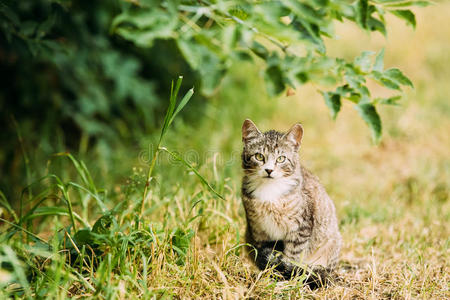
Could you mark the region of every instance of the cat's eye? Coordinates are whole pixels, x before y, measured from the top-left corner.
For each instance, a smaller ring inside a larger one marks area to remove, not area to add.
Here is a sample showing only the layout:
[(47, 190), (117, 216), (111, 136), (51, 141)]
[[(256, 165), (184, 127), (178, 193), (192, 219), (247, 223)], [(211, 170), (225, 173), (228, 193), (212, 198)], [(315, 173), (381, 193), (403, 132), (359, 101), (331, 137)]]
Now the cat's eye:
[(264, 156), (260, 153), (256, 153), (255, 155), (255, 159), (259, 161), (263, 161), (264, 160)]
[(279, 156), (276, 161), (279, 163), (283, 163), (285, 161), (286, 157), (284, 156)]

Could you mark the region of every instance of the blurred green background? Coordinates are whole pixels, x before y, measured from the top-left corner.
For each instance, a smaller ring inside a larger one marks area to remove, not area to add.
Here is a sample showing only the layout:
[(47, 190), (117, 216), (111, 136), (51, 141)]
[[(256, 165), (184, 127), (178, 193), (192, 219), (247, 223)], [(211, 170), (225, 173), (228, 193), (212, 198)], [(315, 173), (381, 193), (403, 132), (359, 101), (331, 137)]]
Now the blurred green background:
[[(1, 1), (0, 60), (2, 74), (0, 100), (0, 142), (2, 146), (0, 153), (0, 189), (12, 200), (17, 199), (23, 187), (42, 176), (47, 161), (51, 154), (67, 151), (98, 162), (104, 173), (122, 174), (127, 169), (114, 167), (130, 147), (137, 157), (141, 139), (152, 134), (159, 127), (166, 105), (171, 80), (181, 74), (185, 75), (184, 85), (192, 86), (197, 77), (187, 66), (174, 45), (161, 41), (153, 49), (141, 49), (110, 33), (111, 22), (121, 9), (121, 1)], [(191, 119), (202, 110), (202, 100), (200, 96), (190, 108)]]
[[(238, 165), (239, 128), (243, 119), (251, 117), (267, 129), (272, 128), (284, 129), (299, 120), (306, 125), (306, 140), (321, 137), (320, 144), (325, 143), (327, 135), (346, 130), (337, 144), (370, 145), (364, 128), (359, 132), (352, 123), (361, 124), (357, 116), (346, 109), (336, 122), (332, 121), (323, 104), (315, 106), (315, 102), (322, 102), (316, 83), (299, 87), (292, 96), (275, 96), (268, 91), (267, 71), (262, 61), (243, 59), (217, 60), (217, 70), (226, 66), (228, 73), (218, 86), (219, 81), (211, 83), (217, 71), (192, 70), (192, 58), (182, 54), (174, 39), (152, 37), (148, 42), (142, 42), (146, 31), (133, 32), (126, 23), (130, 20), (151, 20), (152, 12), (135, 10), (123, 1), (92, 2), (88, 1), (9, 1), (1, 1), (0, 61), (2, 73), (0, 96), (0, 141), (2, 145), (0, 153), (0, 187), (11, 203), (16, 203), (24, 187), (39, 178), (47, 171), (47, 162), (55, 152), (69, 152), (90, 163), (95, 163), (92, 169), (99, 181), (121, 182), (128, 176), (132, 165), (144, 163), (138, 157), (151, 144), (163, 118), (171, 80), (183, 75), (183, 91), (195, 85), (196, 94), (176, 124), (176, 132), (166, 143), (182, 152), (197, 151), (198, 164), (205, 164), (211, 153), (220, 152), (224, 160), (234, 159), (228, 167), (233, 166), (235, 173)], [(399, 20), (388, 16), (389, 24), (393, 24), (387, 40), (378, 32), (371, 35), (346, 22), (336, 28), (337, 39), (324, 39), (330, 57), (341, 57), (350, 61), (365, 50), (378, 52), (385, 46), (386, 66), (403, 68), (416, 84), (416, 90), (410, 90), (401, 108), (383, 108), (383, 118), (387, 125), (387, 136), (382, 145), (392, 136), (400, 136), (400, 129), (394, 125), (410, 104), (425, 104), (441, 113), (449, 109), (445, 101), (431, 102), (444, 93), (445, 87), (441, 87), (448, 60), (447, 48), (440, 45), (431, 48), (443, 29), (426, 36), (421, 33), (429, 28), (428, 22), (423, 22), (415, 33)], [(368, 82), (376, 97), (388, 97), (384, 90)], [(245, 19), (245, 13), (252, 9), (238, 7), (236, 15)], [(426, 43), (415, 44), (419, 37), (428, 39)], [(210, 67), (207, 56), (203, 56), (205, 68)], [(431, 83), (436, 94), (426, 91)], [(362, 26), (350, 15), (345, 17)], [(153, 1), (144, 1), (150, 8)], [(425, 8), (424, 13), (437, 8)], [(229, 54), (244, 56), (241, 52)], [(405, 43), (399, 44), (400, 36)], [(325, 146), (320, 151), (328, 151)]]

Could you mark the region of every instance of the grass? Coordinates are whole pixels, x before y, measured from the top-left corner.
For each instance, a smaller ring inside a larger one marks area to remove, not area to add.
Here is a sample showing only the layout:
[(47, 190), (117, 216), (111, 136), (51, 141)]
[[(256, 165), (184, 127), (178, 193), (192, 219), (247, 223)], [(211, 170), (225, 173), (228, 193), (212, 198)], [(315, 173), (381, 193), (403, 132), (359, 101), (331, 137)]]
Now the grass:
[[(408, 92), (399, 107), (384, 107), (381, 111), (384, 127), (384, 137), (379, 147), (371, 144), (369, 131), (348, 103), (334, 123), (314, 86), (300, 88), (295, 96), (269, 99), (262, 90), (261, 78), (247, 76), (255, 70), (248, 66), (236, 66), (232, 76), (227, 77), (220, 93), (206, 104), (203, 117), (193, 126), (177, 119), (173, 124), (174, 130), (167, 132), (162, 145), (175, 152), (198, 170), (224, 199), (219, 199), (188, 167), (160, 151), (143, 207), (143, 218), (139, 218), (148, 167), (152, 157), (147, 144), (160, 138), (158, 133), (142, 141), (139, 149), (107, 149), (115, 162), (109, 166), (93, 154), (82, 157), (86, 164), (65, 155), (51, 157), (46, 165), (46, 178), (32, 186), (32, 195), (26, 191), (22, 196), (24, 210), (15, 214), (24, 221), (14, 226), (4, 220), (0, 228), (0, 298), (14, 295), (18, 298), (77, 298), (88, 297), (104, 299), (161, 298), (281, 298), (442, 299), (449, 298), (450, 192), (450, 118), (449, 93), (450, 61), (448, 44), (450, 7), (448, 3), (417, 10), (418, 27), (415, 32), (394, 19), (386, 49), (386, 65), (400, 67), (415, 83), (416, 89)], [(300, 154), (304, 164), (317, 174), (336, 203), (344, 245), (336, 282), (327, 288), (311, 291), (298, 280), (277, 281), (270, 277), (270, 271), (258, 272), (242, 251), (245, 220), (240, 198), (240, 125), (249, 116), (262, 128), (286, 129), (296, 121), (304, 123), (305, 135)], [(386, 42), (378, 36), (368, 37), (345, 24), (338, 28), (343, 38), (329, 46), (337, 53), (352, 56), (362, 49), (378, 50)], [(1, 219), (15, 220), (12, 210), (1, 207)]]

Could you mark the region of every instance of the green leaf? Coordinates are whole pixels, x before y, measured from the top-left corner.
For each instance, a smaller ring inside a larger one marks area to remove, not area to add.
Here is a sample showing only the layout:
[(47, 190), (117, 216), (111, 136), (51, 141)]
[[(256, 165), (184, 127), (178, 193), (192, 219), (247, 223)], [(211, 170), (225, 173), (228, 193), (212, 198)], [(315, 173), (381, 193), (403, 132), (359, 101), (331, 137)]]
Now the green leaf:
[(232, 56), (238, 60), (250, 62), (254, 61), (253, 60), (253, 59), (249, 52), (245, 51), (238, 50), (233, 52), (232, 51)]
[(21, 22), (20, 29), (21, 33), (26, 36), (28, 37), (32, 37), (35, 33), (37, 28), (39, 25), (37, 22), (33, 21), (26, 21), (22, 23)]
[(414, 87), (412, 83), (400, 70), (395, 68), (391, 68), (383, 72), (381, 72), (374, 70), (371, 73), (372, 77), (379, 82), (384, 86), (391, 89), (400, 91), (401, 87), (399, 86), (406, 85), (412, 87)]
[(302, 40), (311, 42), (313, 45), (315, 50), (322, 54), (325, 54), (326, 50), (324, 42), (320, 34), (324, 34), (321, 29), (318, 25), (313, 23), (309, 23), (301, 18), (296, 18), (292, 23), (293, 28), (297, 30), (297, 31), (301, 33), (300, 38)]
[(399, 18), (400, 18), (406, 21), (407, 24), (412, 26), (414, 29), (416, 26), (416, 21), (414, 13), (413, 13), (409, 10), (392, 10), (390, 12)]
[(372, 134), (372, 138), (375, 143), (378, 143), (381, 137), (382, 131), (381, 119), (380, 118), (378, 114), (374, 105), (370, 103), (361, 103), (355, 106), (356, 109), (359, 113), (363, 120), (364, 120), (371, 130)]
[(354, 7), (355, 9), (355, 13), (357, 22), (361, 28), (367, 29), (368, 27), (369, 9), (368, 0), (357, 0)]
[(318, 25), (324, 23), (324, 16), (322, 11), (314, 9), (314, 8), (306, 3), (301, 1), (291, 0), (284, 0), (282, 3), (291, 10), (291, 12), (301, 20), (308, 23)]
[(357, 70), (355, 70), (355, 66), (351, 64), (347, 64), (345, 68), (345, 74), (344, 78), (348, 84), (350, 88), (352, 88), (354, 93), (358, 93), (360, 96), (365, 97), (370, 97), (370, 92), (366, 86), (365, 85), (365, 77), (362, 75), (357, 74)]
[(55, 15), (53, 14), (52, 13), (43, 23), (39, 24), (39, 25), (37, 29), (37, 38), (41, 38), (45, 36), (51, 30), (55, 23), (56, 19)]
[(92, 245), (95, 241), (96, 238), (92, 231), (88, 229), (79, 229), (75, 234), (73, 238), (75, 243), (79, 247), (83, 245)]
[(238, 18), (242, 20), (244, 20), (248, 19), (249, 15), (248, 11), (245, 8), (245, 7), (238, 5), (237, 5), (233, 7), (229, 10), (230, 15), (231, 15)]
[(375, 62), (372, 68), (372, 70), (380, 72), (382, 72), (384, 68), (384, 57), (385, 49), (383, 48), (378, 54), (376, 57)]
[(269, 67), (268, 67), (265, 72), (265, 81), (267, 86), (267, 90), (270, 96), (276, 96), (283, 92), (285, 88), (285, 86), (283, 78), (283, 74), (279, 66), (278, 65), (274, 65)]
[(380, 80), (380, 83), (386, 87), (394, 90), (401, 91), (401, 87), (395, 82), (388, 78), (384, 77), (383, 76)]
[(406, 85), (412, 87), (414, 87), (412, 82), (398, 69), (396, 68), (392, 68), (383, 72), (383, 76), (395, 82), (400, 85)]
[(371, 63), (372, 63), (371, 56), (375, 53), (372, 51), (363, 51), (361, 55), (355, 58), (354, 63), (355, 65), (359, 67), (359, 68), (362, 72), (366, 73), (370, 71)]
[(269, 54), (269, 52), (266, 47), (265, 47), (259, 43), (255, 41), (254, 41), (250, 49), (252, 49), (250, 50), (256, 54), (256, 55), (265, 60), (268, 58)]
[(399, 105), (398, 102), (401, 98), (401, 96), (399, 95), (395, 96), (394, 96), (386, 98), (378, 98), (373, 101), (378, 104), (390, 105), (397, 106)]
[(348, 98), (354, 91), (348, 84), (344, 84), (344, 85), (337, 87), (335, 93), (339, 94), (341, 97), (342, 98)]
[(185, 258), (191, 242), (193, 235), (194, 237), (194, 232), (191, 228), (185, 231), (179, 228), (177, 228), (172, 234), (171, 244), (174, 251), (175, 250), (176, 251), (179, 257), (177, 260), (177, 264), (180, 265), (184, 265), (185, 261)]
[(4, 3), (0, 3), (0, 14), (2, 15), (11, 22), (14, 26), (18, 27), (20, 24), (20, 20), (18, 15)]
[(424, 1), (418, 0), (420, 1), (403, 1), (397, 2), (397, 1), (390, 3), (384, 5), (387, 7), (408, 7), (412, 6), (425, 7), (431, 4), (431, 2), (429, 1)]
[(113, 217), (110, 215), (103, 215), (105, 216), (101, 216), (94, 224), (92, 230), (93, 233), (100, 234), (104, 234), (109, 233), (111, 226), (113, 222)]
[(304, 84), (304, 83), (308, 82), (309, 79), (308, 74), (307, 72), (302, 71), (295, 74), (295, 78), (300, 84)]
[(322, 94), (324, 98), (326, 104), (329, 108), (333, 119), (335, 119), (341, 108), (341, 95), (337, 93), (329, 92), (322, 92)]
[(225, 74), (226, 68), (225, 70), (224, 62), (218, 56), (218, 55), (209, 48), (193, 39), (185, 40), (182, 38), (177, 39), (177, 44), (181, 52), (191, 67), (200, 73), (202, 82), (201, 87), (201, 93), (208, 95), (212, 95), (220, 83)]
[(166, 9), (161, 8), (156, 5), (152, 5), (152, 7), (142, 7), (136, 10), (134, 6), (115, 17), (111, 26), (112, 31), (133, 42), (138, 46), (147, 47), (151, 47), (156, 39), (167, 39), (175, 36), (174, 32), (178, 22), (177, 12), (173, 5), (167, 5)]
[(368, 24), (368, 28), (372, 31), (377, 31), (384, 35), (385, 37), (387, 34), (387, 30), (386, 32), (385, 24), (381, 21), (371, 16), (370, 17), (367, 23)]

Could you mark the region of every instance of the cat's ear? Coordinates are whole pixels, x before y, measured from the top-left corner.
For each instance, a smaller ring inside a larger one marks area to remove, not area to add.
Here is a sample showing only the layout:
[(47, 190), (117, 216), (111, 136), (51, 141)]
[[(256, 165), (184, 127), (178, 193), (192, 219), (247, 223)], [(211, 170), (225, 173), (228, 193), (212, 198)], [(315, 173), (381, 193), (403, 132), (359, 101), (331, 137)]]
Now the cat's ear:
[(246, 119), (243, 124), (242, 127), (242, 140), (245, 142), (251, 139), (258, 137), (261, 133), (256, 126), (250, 119)]
[(283, 138), (294, 144), (294, 146), (298, 149), (300, 146), (303, 135), (303, 127), (298, 123), (296, 123), (296, 124), (292, 126), (288, 132), (284, 134)]

